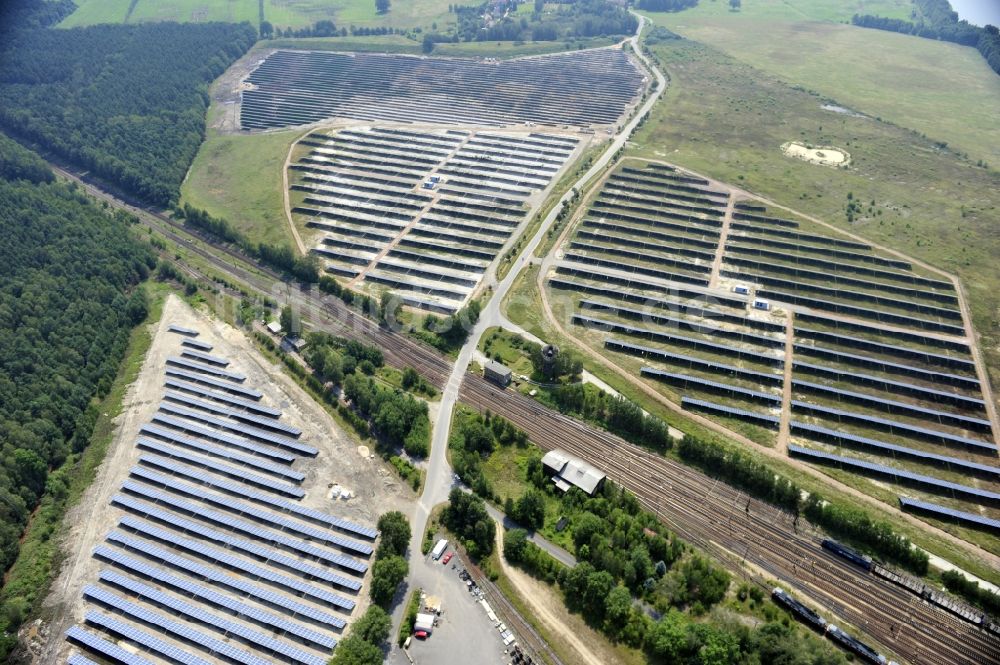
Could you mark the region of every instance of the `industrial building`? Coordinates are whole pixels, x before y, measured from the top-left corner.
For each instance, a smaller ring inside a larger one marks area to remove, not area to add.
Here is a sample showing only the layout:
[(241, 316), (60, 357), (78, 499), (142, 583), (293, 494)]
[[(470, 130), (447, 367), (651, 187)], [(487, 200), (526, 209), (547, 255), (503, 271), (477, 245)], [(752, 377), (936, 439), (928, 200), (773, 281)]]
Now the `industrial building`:
[(554, 449), (545, 454), (542, 459), (543, 468), (546, 474), (551, 476), (556, 487), (565, 492), (574, 486), (592, 496), (606, 478), (605, 474), (595, 467), (558, 449)]

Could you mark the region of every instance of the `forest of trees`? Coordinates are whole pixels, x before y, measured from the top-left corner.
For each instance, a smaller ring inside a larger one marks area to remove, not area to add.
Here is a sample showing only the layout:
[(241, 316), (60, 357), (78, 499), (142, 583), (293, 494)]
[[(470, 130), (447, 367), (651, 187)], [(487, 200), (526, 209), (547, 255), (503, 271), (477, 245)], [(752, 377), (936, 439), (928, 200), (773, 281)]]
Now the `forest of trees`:
[[(176, 201), (183, 178), (204, 137), (209, 84), (254, 44), (258, 35), (252, 25), (219, 23), (197, 24), (154, 23), (131, 25), (103, 25), (66, 30), (7, 23), (0, 31), (0, 126), (13, 135), (34, 143), (120, 187), (123, 191), (154, 204), (166, 206)], [(50, 18), (24, 22), (38, 24)]]
[[(566, 39), (618, 35), (624, 36), (633, 34), (638, 26), (637, 19), (622, 6), (602, 0), (577, 0), (573, 2), (548, 4), (558, 6), (558, 11), (552, 14), (542, 13), (546, 3), (535, 3), (535, 11), (531, 14), (517, 13), (517, 0), (509, 0), (502, 3), (490, 2), (475, 6), (453, 5), (452, 10), (456, 15), (458, 22), (453, 40), (458, 41), (551, 41)], [(484, 16), (491, 17), (484, 21)]]
[(987, 25), (983, 29), (958, 18), (958, 14), (952, 8), (948, 0), (913, 0), (921, 17), (915, 22), (870, 15), (854, 15), (851, 20), (854, 25), (952, 42), (977, 48), (994, 72), (1000, 75), (1000, 30), (997, 26)]
[(638, 8), (646, 11), (665, 12), (676, 12), (691, 8), (698, 4), (698, 0), (638, 0), (637, 4)]
[[(144, 289), (136, 287), (156, 265), (155, 254), (128, 230), (130, 219), (126, 213), (108, 213), (94, 204), (73, 186), (57, 182), (41, 158), (0, 134), (0, 306), (0, 570), (6, 571), (19, 553), (19, 537), (43, 494), (57, 498), (67, 491), (62, 476), (51, 472), (87, 446), (98, 415), (96, 400), (107, 395), (126, 350), (131, 329), (148, 316)], [(23, 612), (33, 599), (5, 590), (0, 630), (23, 619)], [(34, 594), (45, 580), (31, 580), (27, 593)], [(0, 660), (9, 645), (0, 643)]]

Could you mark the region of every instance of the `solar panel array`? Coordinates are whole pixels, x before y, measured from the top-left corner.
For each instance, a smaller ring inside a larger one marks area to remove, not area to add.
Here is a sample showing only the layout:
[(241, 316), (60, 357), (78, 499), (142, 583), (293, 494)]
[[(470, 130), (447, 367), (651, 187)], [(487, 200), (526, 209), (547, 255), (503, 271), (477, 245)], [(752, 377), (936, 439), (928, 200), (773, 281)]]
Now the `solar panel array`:
[(948, 521), (956, 521), (968, 525), (985, 528), (1000, 532), (1000, 520), (986, 517), (976, 514), (949, 508), (932, 503), (901, 496), (898, 499), (902, 508), (920, 512), (924, 512)]
[[(315, 456), (318, 449), (296, 440), (303, 432), (281, 421), (281, 411), (260, 403), (261, 392), (237, 385), (233, 371), (225, 377), (171, 361), (165, 382), (167, 399), (134, 442), (142, 452), (111, 504), (124, 510), (117, 527), (93, 551), (93, 557), (110, 565), (82, 593), (90, 604), (82, 626), (71, 627), (65, 638), (75, 646), (68, 662), (89, 665), (89, 657), (135, 665), (164, 661), (200, 665), (220, 660), (251, 665), (278, 662), (325, 665), (357, 603), (350, 597), (360, 591), (377, 531), (299, 504), (305, 474), (292, 466), (300, 455)], [(182, 344), (187, 357), (227, 368), (231, 361), (218, 356), (204, 357), (211, 344)], [(184, 329), (184, 342), (191, 342), (198, 331)]]
[(237, 383), (243, 383), (247, 378), (243, 375), (219, 369), (210, 365), (199, 363), (182, 357), (174, 356), (169, 356), (166, 362), (189, 371), (206, 374), (222, 378)]
[[(899, 469), (894, 482), (915, 483), (908, 473), (941, 481), (920, 483), (918, 492), (954, 491), (952, 501), (990, 518), (1000, 518), (1000, 510), (986, 499), (949, 486), (975, 485), (988, 493), (1000, 494), (996, 431), (967, 329), (960, 294), (950, 278), (813, 222), (775, 213), (768, 205), (666, 164), (631, 160), (611, 172), (563, 243), (553, 251), (554, 263), (546, 277), (552, 301), (569, 310), (574, 337), (591, 348), (636, 357), (619, 360), (665, 397), (721, 422), (746, 438), (767, 446), (788, 443), (834, 455), (842, 447), (856, 451), (863, 462)], [(790, 417), (790, 431), (781, 426)]]

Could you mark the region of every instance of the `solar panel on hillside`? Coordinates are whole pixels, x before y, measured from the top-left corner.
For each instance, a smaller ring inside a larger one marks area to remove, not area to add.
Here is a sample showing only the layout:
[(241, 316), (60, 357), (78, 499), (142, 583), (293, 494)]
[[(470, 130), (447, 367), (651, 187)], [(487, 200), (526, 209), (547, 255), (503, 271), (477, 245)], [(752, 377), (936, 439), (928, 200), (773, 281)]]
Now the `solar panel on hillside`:
[[(172, 444), (179, 444), (185, 448), (233, 462), (278, 475), (298, 483), (305, 480), (305, 474), (285, 466), (218, 446), (178, 436), (170, 439)], [(137, 446), (163, 454), (186, 462), (192, 459), (187, 451), (180, 450), (174, 445), (170, 445), (149, 439), (141, 437), (135, 442)], [(198, 466), (206, 466), (205, 459), (200, 457), (196, 457)], [(225, 467), (218, 467), (213, 463), (207, 467), (220, 470)], [(227, 475), (242, 478), (242, 475), (238, 476), (230, 471), (226, 470)], [(243, 473), (243, 469), (238, 469), (238, 473)]]
[(114, 571), (106, 570), (100, 573), (101, 581), (127, 591), (132, 595), (189, 620), (191, 623), (210, 626), (222, 633), (228, 638), (234, 635), (255, 648), (265, 650), (271, 655), (280, 655), (304, 665), (325, 665), (325, 659), (309, 654), (286, 643), (272, 638), (237, 622), (231, 621), (213, 612), (208, 611)]
[(176, 366), (191, 371), (206, 374), (233, 382), (238, 383), (242, 383), (246, 380), (246, 376), (241, 374), (230, 372), (205, 364), (200, 363), (184, 358), (176, 356), (169, 356), (166, 360), (167, 364)]
[(711, 392), (721, 393), (728, 396), (751, 401), (762, 402), (769, 404), (780, 405), (781, 398), (773, 394), (760, 392), (679, 373), (667, 372), (653, 368), (643, 367), (640, 375), (647, 376), (685, 388), (691, 388)]
[[(318, 632), (295, 622), (245, 603), (228, 595), (220, 593), (206, 586), (192, 582), (186, 578), (179, 577), (150, 564), (138, 560), (105, 546), (99, 546), (94, 553), (95, 557), (109, 560), (118, 566), (136, 575), (180, 592), (188, 597), (197, 598), (215, 607), (226, 609), (238, 616), (246, 617), (258, 624), (271, 627), (275, 630), (289, 633), (325, 648), (332, 649), (336, 644), (336, 640), (329, 636)], [(100, 576), (102, 581), (114, 584), (116, 579), (111, 571), (103, 570)], [(264, 599), (255, 597), (259, 601)]]
[(185, 339), (181, 342), (182, 346), (197, 349), (203, 351), (213, 351), (213, 345), (205, 342), (194, 339)]
[(173, 472), (178, 467), (176, 460), (180, 460), (188, 464), (199, 466), (208, 471), (224, 475), (255, 486), (298, 499), (304, 497), (304, 491), (297, 487), (286, 482), (282, 482), (268, 477), (250, 473), (244, 469), (229, 466), (204, 457), (178, 450), (173, 450), (168, 447), (149, 440), (142, 439), (139, 443), (140, 447), (169, 456), (167, 458), (154, 455), (144, 455), (140, 456), (140, 462)]
[(226, 358), (210, 354), (195, 350), (187, 349), (182, 349), (181, 357), (190, 359), (194, 361), (216, 366), (221, 367), (227, 367), (231, 362)]
[(182, 624), (150, 610), (143, 606), (125, 599), (103, 588), (93, 585), (87, 585), (82, 592), (87, 600), (99, 603), (124, 615), (135, 619), (147, 625), (155, 626), (164, 632), (184, 641), (198, 645), (213, 655), (232, 660), (245, 665), (271, 665), (268, 661), (249, 652), (211, 637), (187, 624)]
[(88, 610), (85, 615), (85, 622), (90, 625), (98, 626), (111, 633), (138, 644), (147, 650), (158, 654), (170, 661), (186, 665), (213, 665), (207, 661), (191, 654), (189, 650), (181, 649), (130, 624), (108, 615), (92, 610)]
[(952, 509), (929, 502), (898, 496), (901, 508), (926, 512), (943, 519), (952, 519), (990, 528), (994, 530), (1000, 531), (1000, 520), (990, 518), (976, 514)]
[(896, 445), (865, 437), (855, 435), (803, 422), (792, 420), (790, 426), (792, 433), (806, 436), (815, 440), (837, 444), (852, 444), (881, 452), (888, 455), (899, 455), (928, 462), (940, 462), (949, 466), (995, 476), (1000, 476), (1000, 467), (972, 462), (967, 460), (930, 453), (915, 449)]
[[(65, 633), (65, 637), (70, 642), (86, 648), (92, 652), (96, 653), (109, 660), (127, 665), (153, 665), (150, 661), (137, 655), (86, 630), (79, 626), (73, 625)], [(92, 661), (76, 653), (69, 660), (70, 665), (95, 665)]]
[[(203, 413), (165, 402), (161, 402), (159, 406), (160, 412), (171, 414), (200, 422), (215, 428), (233, 432), (245, 438), (253, 439), (282, 448), (291, 450), (303, 455), (314, 456), (318, 454), (317, 449), (284, 436), (280, 436), (258, 428), (209, 416)], [(197, 431), (203, 435), (211, 431), (188, 422), (170, 418), (171, 426), (188, 431)], [(152, 419), (160, 420), (160, 413)]]
[(792, 410), (819, 416), (859, 423), (879, 428), (888, 428), (890, 432), (901, 433), (938, 443), (959, 445), (987, 451), (995, 455), (996, 448), (995, 444), (916, 426), (875, 416), (870, 416), (848, 411), (820, 406), (797, 400), (791, 400)]
[(956, 393), (927, 388), (913, 384), (895, 381), (881, 377), (819, 365), (793, 360), (793, 370), (804, 370), (811, 373), (829, 377), (839, 381), (849, 382), (876, 387), (889, 392), (914, 396), (930, 401), (948, 404), (973, 410), (985, 410), (985, 402), (981, 399), (970, 397)]
[(170, 324), (167, 331), (187, 336), (195, 337), (199, 335), (199, 332), (196, 330), (184, 327), (179, 326), (174, 324)]
[(980, 385), (978, 379), (957, 375), (947, 374), (903, 364), (886, 361), (877, 358), (855, 354), (847, 353), (810, 345), (795, 343), (794, 348), (794, 353), (819, 357), (847, 364), (877, 369), (884, 372), (902, 374), (919, 378), (939, 384), (944, 384), (976, 390), (980, 390)]
[(115, 531), (106, 536), (108, 541), (144, 555), (165, 565), (209, 579), (216, 583), (243, 590), (248, 582), (243, 581), (244, 577), (253, 581), (264, 581), (292, 592), (298, 596), (305, 596), (350, 612), (355, 606), (354, 601), (330, 592), (323, 587), (308, 583), (317, 580), (354, 592), (360, 590), (361, 584), (357, 581), (339, 576), (325, 569), (315, 567), (278, 554), (267, 563), (295, 572), (305, 578), (307, 582), (250, 562), (196, 540), (179, 537), (175, 532), (168, 531), (127, 515), (120, 522), (120, 526), (145, 537), (158, 540), (182, 551), (192, 554), (232, 572), (240, 574), (240, 578), (231, 578), (211, 568), (177, 555), (173, 552), (123, 532)]
[(916, 483), (939, 490), (943, 490), (985, 501), (1000, 502), (1000, 493), (989, 492), (984, 490), (898, 469), (884, 465), (869, 462), (855, 458), (837, 455), (794, 445), (788, 445), (789, 453), (805, 457), (831, 462), (840, 466), (849, 467), (889, 477), (897, 481)]
[(302, 432), (298, 427), (279, 422), (275, 419), (256, 415), (228, 408), (194, 398), (177, 392), (167, 391), (164, 397), (168, 400), (176, 402), (185, 406), (254, 424), (262, 428), (280, 431), (294, 438), (298, 438)]
[(989, 420), (960, 415), (926, 408), (911, 404), (880, 398), (869, 394), (850, 391), (812, 382), (796, 379), (792, 381), (792, 388), (835, 397), (839, 400), (856, 403), (867, 407), (879, 409), (890, 413), (907, 415), (913, 417), (934, 420), (939, 423), (949, 425), (976, 432), (988, 434), (992, 432), (992, 426)]
[(211, 523), (251, 537), (268, 544), (266, 548), (246, 542), (173, 513), (123, 494), (116, 494), (112, 499), (113, 504), (135, 511), (182, 530), (230, 546), (236, 546), (266, 558), (274, 555), (273, 547), (280, 546), (304, 556), (311, 557), (328, 565), (348, 570), (363, 575), (367, 569), (367, 565), (353, 558), (330, 552), (302, 540), (284, 535), (200, 506), (176, 499), (160, 491), (154, 490), (133, 481), (125, 480), (122, 489), (188, 514)]
[(699, 410), (724, 416), (737, 418), (773, 428), (777, 428), (781, 422), (778, 417), (757, 413), (742, 409), (731, 407), (708, 401), (686, 397), (682, 397), (681, 407), (688, 410)]
[(264, 394), (258, 390), (246, 388), (230, 382), (219, 380), (193, 372), (178, 368), (168, 367), (165, 370), (166, 375), (184, 379), (188, 381), (219, 389), (239, 395), (254, 400), (259, 400)]
[(156, 483), (169, 489), (220, 507), (245, 517), (249, 517), (282, 531), (291, 531), (309, 539), (323, 542), (367, 556), (371, 555), (373, 548), (365, 543), (359, 543), (283, 517), (241, 502), (229, 497), (212, 493), (164, 475), (138, 467), (133, 467), (131, 474)]

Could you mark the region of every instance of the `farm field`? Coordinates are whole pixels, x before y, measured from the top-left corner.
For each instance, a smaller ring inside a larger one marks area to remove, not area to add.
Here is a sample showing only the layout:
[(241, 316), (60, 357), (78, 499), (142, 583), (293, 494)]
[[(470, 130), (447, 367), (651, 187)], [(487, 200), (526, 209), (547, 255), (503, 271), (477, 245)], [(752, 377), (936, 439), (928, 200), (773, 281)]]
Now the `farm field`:
[(294, 384), (249, 351), (242, 333), (193, 312), (174, 296), (164, 305), (164, 313), (108, 455), (108, 462), (78, 508), (89, 512), (69, 534), (81, 544), (53, 587), (60, 590), (49, 601), (66, 609), (52, 633), (67, 638), (50, 640), (48, 662), (75, 662), (79, 655), (121, 661), (120, 637), (127, 637), (135, 658), (148, 662), (172, 661), (177, 652), (212, 663), (223, 654), (246, 663), (285, 660), (322, 665), (365, 599), (360, 593), (376, 533), (371, 526), (382, 508), (399, 503), (396, 489), (387, 487), (379, 499), (367, 492), (333, 504), (327, 487), (332, 479), (355, 492), (381, 484), (373, 467)]
[(556, 177), (577, 156), (582, 144), (579, 136), (525, 131), (519, 133), (453, 130), (423, 130), (383, 127), (351, 127), (330, 133), (311, 132), (296, 148), (297, 158), (290, 166), (289, 177), (293, 217), (312, 252), (325, 263), (325, 270), (353, 286), (363, 283), (374, 292), (390, 290), (400, 296), (406, 305), (429, 311), (450, 314), (461, 308), (479, 287), (497, 257), (517, 235)]
[[(1000, 127), (987, 109), (1000, 108), (1000, 80), (974, 48), (888, 32), (795, 17), (785, 22), (766, 12), (749, 11), (737, 13), (711, 13), (700, 8), (728, 3), (701, 3), (697, 10), (675, 14), (649, 14), (653, 20), (685, 37), (713, 46), (744, 62), (796, 86), (815, 91), (838, 104), (919, 132), (968, 156), (974, 162), (981, 159), (996, 167), (1000, 166)], [(876, 13), (877, 7), (865, 7), (864, 12)]]
[(812, 464), (841, 469), (876, 479), (876, 486), (902, 499), (922, 501), (967, 514), (964, 525), (995, 533), (1000, 527), (1000, 474), (994, 431), (965, 330), (958, 294), (950, 281), (907, 260), (815, 223), (799, 221), (747, 196), (661, 163), (627, 160), (610, 174), (555, 254), (546, 282), (554, 317), (580, 342), (615, 358), (615, 362), (649, 382), (669, 386), (661, 392), (688, 411), (702, 413), (753, 440)]
[(298, 129), (279, 132), (253, 135), (212, 133), (201, 146), (181, 189), (182, 202), (204, 210), (213, 216), (226, 219), (236, 228), (254, 241), (275, 244), (291, 244), (292, 240), (284, 210), (282, 173), (289, 148), (303, 134)]
[[(581, 126), (613, 124), (634, 103), (642, 83), (642, 75), (621, 48), (505, 61), (501, 63), (374, 54), (349, 54), (276, 50), (246, 78), (240, 111), (241, 128), (248, 130), (308, 124), (336, 117), (359, 119), (477, 125), (491, 125), (528, 123)], [(540, 94), (543, 84), (549, 94)]]
[[(319, 20), (331, 20), (338, 26), (409, 28), (429, 27), (436, 22), (442, 29), (449, 19), (448, 3), (443, 0), (417, 0), (395, 3), (386, 15), (376, 14), (374, 2), (366, 0), (263, 0), (264, 19), (280, 29), (309, 27)], [(119, 23), (126, 22), (159, 21), (199, 22), (214, 21), (240, 22), (248, 21), (257, 26), (260, 20), (259, 0), (77, 0), (78, 9), (61, 23), (60, 27), (77, 27), (102, 23)]]

